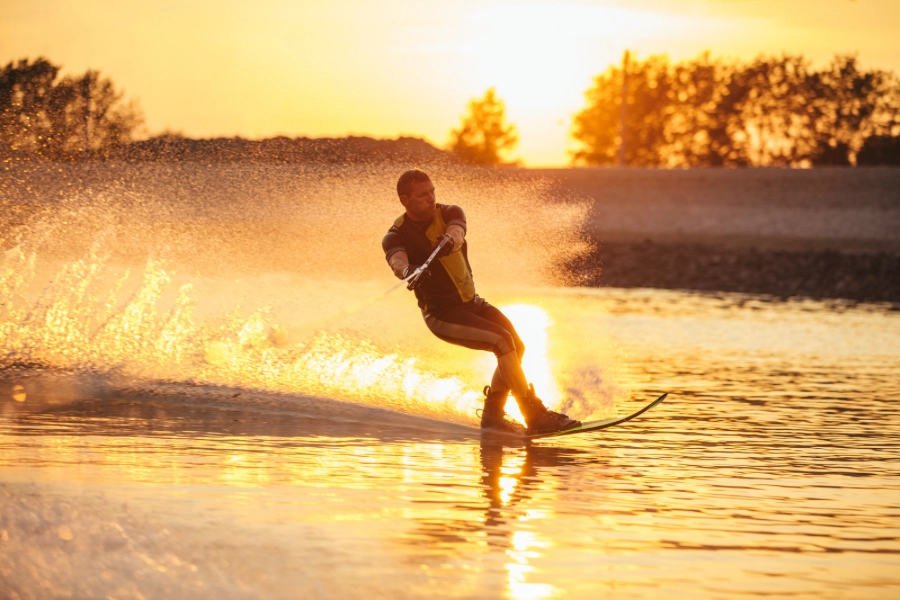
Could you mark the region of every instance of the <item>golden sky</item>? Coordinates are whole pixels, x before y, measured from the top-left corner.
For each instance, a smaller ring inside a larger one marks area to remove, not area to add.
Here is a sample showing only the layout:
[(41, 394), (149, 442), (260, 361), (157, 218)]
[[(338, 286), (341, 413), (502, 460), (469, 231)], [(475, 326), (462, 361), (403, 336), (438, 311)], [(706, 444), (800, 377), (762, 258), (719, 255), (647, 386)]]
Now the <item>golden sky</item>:
[(199, 137), (240, 135), (245, 137), (370, 135), (375, 137), (420, 136), (442, 147), (471, 99), (493, 86), (506, 103), (508, 119), (519, 127), (521, 142), (514, 155), (530, 166), (566, 164), (571, 116), (584, 105), (584, 91), (627, 47), (642, 57), (665, 52), (675, 59), (691, 57), (708, 48), (714, 54), (748, 59), (760, 53), (800, 52), (821, 66), (836, 53), (857, 53), (863, 65), (900, 71), (900, 0), (423, 0), (147, 0), (0, 0), (0, 62), (44, 56), (73, 74), (91, 67), (109, 76), (143, 107), (150, 134), (168, 129)]

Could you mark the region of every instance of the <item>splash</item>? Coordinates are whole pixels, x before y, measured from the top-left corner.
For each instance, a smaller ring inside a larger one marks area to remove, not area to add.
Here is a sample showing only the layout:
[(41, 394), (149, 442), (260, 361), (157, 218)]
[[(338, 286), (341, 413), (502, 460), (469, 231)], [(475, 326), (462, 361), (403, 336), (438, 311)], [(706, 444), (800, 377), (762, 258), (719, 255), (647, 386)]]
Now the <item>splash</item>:
[[(0, 214), (7, 224), (0, 277), (0, 368), (19, 365), (114, 375), (138, 381), (164, 381), (327, 397), (470, 424), (493, 366), (478, 366), (482, 356), (437, 343), (423, 327), (413, 300), (399, 292), (365, 310), (340, 311), (349, 307), (370, 306), (365, 300), (395, 284), (383, 259), (378, 241), (401, 208), (392, 191), (397, 171), (368, 166), (155, 165), (36, 168), (0, 183)], [(517, 286), (554, 286), (567, 281), (557, 266), (588, 248), (579, 230), (588, 213), (587, 203), (556, 197), (549, 182), (479, 170), (456, 169), (435, 173), (440, 201), (464, 206), (469, 220), (470, 254), (479, 288), (517, 302), (505, 292)], [(533, 368), (548, 399), (585, 417), (611, 404), (612, 394), (597, 394), (548, 364), (546, 323), (537, 327), (541, 343), (532, 342), (529, 359), (543, 362)], [(336, 324), (329, 319), (336, 311), (342, 315)], [(537, 313), (524, 311), (526, 322)]]
[(105, 295), (96, 294), (110, 274), (104, 260), (96, 256), (65, 264), (37, 300), (30, 303), (20, 294), (34, 272), (35, 258), (15, 249), (4, 253), (0, 271), (0, 294), (8, 299), (3, 308), (4, 319), (0, 326), (0, 366), (37, 365), (57, 369), (115, 375), (131, 379), (176, 381), (189, 384), (218, 385), (279, 392), (318, 395), (463, 422), (470, 421), (480, 395), (457, 378), (443, 376), (421, 366), (418, 357), (382, 352), (371, 342), (323, 332), (306, 342), (283, 348), (284, 330), (270, 319), (270, 307), (262, 307), (242, 316), (239, 308), (226, 315), (204, 321), (195, 319), (191, 284), (181, 285), (171, 309), (162, 312), (158, 307), (172, 278), (158, 261), (148, 261), (136, 290), (124, 301), (118, 299), (131, 276), (129, 272), (117, 279)]

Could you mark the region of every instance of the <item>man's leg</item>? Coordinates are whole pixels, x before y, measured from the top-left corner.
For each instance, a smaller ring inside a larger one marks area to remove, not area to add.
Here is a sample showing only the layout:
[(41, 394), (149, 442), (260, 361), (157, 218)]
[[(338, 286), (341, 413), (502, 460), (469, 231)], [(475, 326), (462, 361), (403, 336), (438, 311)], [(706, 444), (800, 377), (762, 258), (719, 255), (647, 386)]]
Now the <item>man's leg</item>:
[[(447, 342), (473, 349), (491, 351), (498, 357), (498, 366), (492, 378), (491, 386), (485, 389), (485, 404), (482, 413), (482, 427), (520, 435), (524, 433), (523, 427), (505, 417), (505, 406), (510, 389), (527, 390), (527, 384), (521, 369), (520, 359), (524, 346), (509, 321), (495, 309), (485, 315), (480, 314), (480, 303), (467, 305), (441, 312), (436, 316), (428, 312), (424, 313), (426, 324), (434, 335)], [(483, 316), (494, 317), (491, 321)]]
[(513, 337), (516, 343), (516, 352), (509, 352), (498, 356), (498, 367), (495, 371), (492, 381), (492, 393), (495, 389), (494, 382), (503, 382), (503, 399), (507, 398), (508, 390), (512, 391), (530, 432), (554, 431), (579, 426), (580, 422), (560, 413), (549, 411), (535, 394), (533, 388), (528, 384), (526, 376), (521, 366), (521, 360), (524, 353), (524, 346), (513, 325), (500, 310), (484, 301), (478, 312), (479, 316), (504, 327)]
[(493, 393), (502, 394), (505, 399), (511, 390), (514, 395), (527, 394), (528, 389), (527, 378), (521, 367), (521, 363), (525, 350), (525, 346), (511, 321), (498, 309), (486, 301), (482, 301), (477, 312), (478, 316), (499, 326), (509, 333), (515, 346), (515, 351), (497, 356), (498, 366), (495, 370), (491, 382), (491, 389)]
[(521, 366), (521, 359), (516, 352), (510, 352), (497, 358), (498, 362), (498, 366), (495, 370), (492, 380), (491, 385), (492, 390), (496, 392), (502, 391), (508, 394), (511, 390), (515, 397), (520, 398), (528, 395), (528, 384), (526, 376)]
[(492, 381), (503, 385), (496, 393), (493, 387), (486, 400), (485, 416), (491, 408), (491, 417), (502, 421), (504, 403), (511, 388), (530, 431), (540, 432), (553, 431), (576, 426), (581, 423), (561, 414), (549, 411), (528, 384), (521, 366), (521, 357), (524, 352), (524, 347), (512, 324), (499, 310), (482, 300), (478, 303), (445, 311), (436, 316), (428, 312), (424, 313), (426, 323), (432, 333), (444, 341), (469, 348), (492, 351), (498, 358), (498, 366)]

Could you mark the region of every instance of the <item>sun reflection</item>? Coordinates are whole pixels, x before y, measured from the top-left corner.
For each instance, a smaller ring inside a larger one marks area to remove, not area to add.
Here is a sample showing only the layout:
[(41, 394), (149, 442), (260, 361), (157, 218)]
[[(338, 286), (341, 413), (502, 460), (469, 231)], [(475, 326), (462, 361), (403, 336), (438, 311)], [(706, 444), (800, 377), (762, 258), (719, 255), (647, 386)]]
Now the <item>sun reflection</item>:
[(21, 384), (17, 384), (12, 387), (12, 391), (11, 395), (14, 400), (18, 402), (24, 402), (26, 399), (26, 393), (24, 388)]
[(505, 506), (509, 504), (516, 489), (522, 474), (522, 469), (526, 459), (525, 453), (521, 453), (514, 456), (504, 457), (504, 461), (500, 469), (501, 475), (498, 480), (500, 502)]
[(535, 532), (526, 531), (515, 531), (512, 537), (512, 547), (506, 553), (512, 561), (505, 565), (508, 572), (508, 585), (510, 597), (516, 600), (538, 600), (559, 595), (561, 590), (549, 584), (537, 583), (529, 583), (525, 581), (527, 575), (534, 572), (534, 567), (529, 564), (529, 560), (540, 557), (540, 553), (532, 548), (544, 548), (550, 544), (537, 540)]

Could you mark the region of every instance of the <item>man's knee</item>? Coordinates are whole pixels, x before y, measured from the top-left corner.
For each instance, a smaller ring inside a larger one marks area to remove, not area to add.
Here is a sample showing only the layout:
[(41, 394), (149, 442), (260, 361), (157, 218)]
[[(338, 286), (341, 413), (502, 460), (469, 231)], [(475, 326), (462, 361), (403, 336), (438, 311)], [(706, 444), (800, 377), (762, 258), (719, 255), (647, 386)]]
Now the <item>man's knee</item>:
[(510, 352), (515, 352), (520, 362), (525, 354), (525, 345), (519, 337), (508, 332), (505, 332), (494, 345), (493, 352), (499, 357)]
[(492, 350), (498, 358), (511, 352), (515, 352), (518, 354), (519, 350), (515, 340), (509, 332), (504, 331), (503, 334), (498, 334), (498, 339), (494, 342)]
[(516, 334), (505, 331), (503, 333), (494, 345), (494, 352), (498, 357), (510, 352), (515, 352), (521, 363), (523, 355), (525, 357), (525, 344)]

